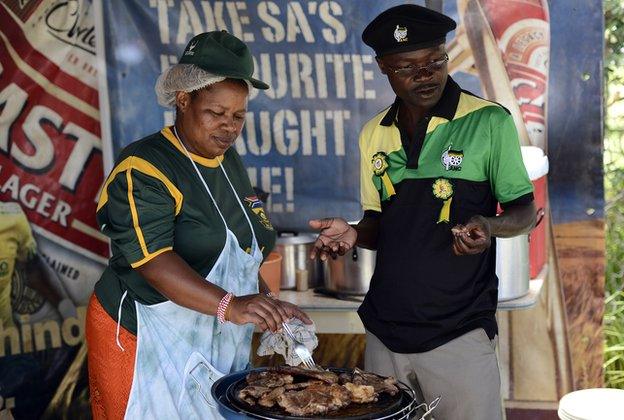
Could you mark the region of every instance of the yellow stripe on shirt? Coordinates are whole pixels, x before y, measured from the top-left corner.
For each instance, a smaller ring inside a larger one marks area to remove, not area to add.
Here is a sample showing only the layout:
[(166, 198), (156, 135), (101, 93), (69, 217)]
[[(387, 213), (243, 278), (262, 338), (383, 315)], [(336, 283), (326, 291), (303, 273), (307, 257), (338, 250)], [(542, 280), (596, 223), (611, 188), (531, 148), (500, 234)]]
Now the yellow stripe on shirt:
[(136, 206), (133, 195), (133, 186), (131, 172), (132, 168), (128, 168), (126, 172), (127, 186), (127, 190), (128, 200), (133, 222), (133, 225), (144, 256), (147, 257), (149, 254), (142, 231), (140, 227)]
[(142, 259), (136, 262), (130, 264), (132, 268), (136, 268), (146, 263), (151, 260), (155, 257), (165, 252), (173, 250), (173, 247), (169, 246), (160, 249), (150, 254), (149, 254)]
[(108, 200), (108, 187), (117, 175), (129, 169), (134, 169), (159, 180), (164, 184), (175, 202), (175, 214), (178, 215), (181, 210), (183, 199), (183, 195), (173, 183), (159, 170), (149, 162), (141, 158), (134, 156), (130, 156), (118, 164), (109, 175), (101, 192), (97, 208), (97, 212), (105, 205)]
[[(214, 168), (218, 168), (221, 161), (223, 161), (224, 157), (223, 155), (218, 156), (214, 158), (208, 158), (189, 152), (188, 152), (192, 159), (194, 161), (206, 167)], [(161, 134), (177, 149), (186, 156), (187, 150), (186, 152), (183, 146), (173, 132), (170, 127), (166, 127), (161, 130)]]

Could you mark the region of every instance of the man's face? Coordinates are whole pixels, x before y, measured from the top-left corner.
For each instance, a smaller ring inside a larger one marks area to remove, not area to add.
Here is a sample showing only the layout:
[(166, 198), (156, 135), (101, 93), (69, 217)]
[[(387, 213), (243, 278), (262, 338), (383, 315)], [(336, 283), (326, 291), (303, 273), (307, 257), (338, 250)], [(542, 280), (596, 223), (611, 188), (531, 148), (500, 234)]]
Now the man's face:
[(435, 105), (441, 98), (448, 76), (447, 64), (448, 60), (444, 44), (435, 47), (413, 51), (390, 54), (377, 58), (378, 64), (383, 74), (386, 74), (393, 90), (403, 101), (415, 107), (429, 109)]

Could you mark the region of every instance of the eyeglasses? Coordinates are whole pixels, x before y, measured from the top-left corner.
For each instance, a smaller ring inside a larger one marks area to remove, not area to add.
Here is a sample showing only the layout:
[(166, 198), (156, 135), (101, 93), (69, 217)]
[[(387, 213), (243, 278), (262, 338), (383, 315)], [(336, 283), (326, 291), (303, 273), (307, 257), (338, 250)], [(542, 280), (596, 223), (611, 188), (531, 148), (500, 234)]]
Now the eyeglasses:
[(413, 77), (417, 75), (421, 74), (426, 71), (428, 73), (434, 73), (442, 69), (445, 64), (449, 59), (448, 54), (444, 54), (444, 56), (437, 60), (433, 61), (426, 65), (422, 66), (409, 66), (394, 68), (387, 66), (393, 74), (403, 77)]

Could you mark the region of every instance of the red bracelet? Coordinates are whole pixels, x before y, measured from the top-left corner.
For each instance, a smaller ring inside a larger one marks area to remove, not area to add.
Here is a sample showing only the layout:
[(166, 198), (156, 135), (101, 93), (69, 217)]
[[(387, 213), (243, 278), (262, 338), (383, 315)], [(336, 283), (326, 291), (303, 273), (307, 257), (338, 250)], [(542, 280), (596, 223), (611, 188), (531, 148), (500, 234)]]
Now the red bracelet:
[(231, 301), (234, 296), (233, 294), (228, 292), (227, 294), (223, 296), (223, 297), (219, 303), (217, 310), (217, 318), (219, 322), (219, 323), (223, 323), (226, 321), (225, 316), (226, 310)]

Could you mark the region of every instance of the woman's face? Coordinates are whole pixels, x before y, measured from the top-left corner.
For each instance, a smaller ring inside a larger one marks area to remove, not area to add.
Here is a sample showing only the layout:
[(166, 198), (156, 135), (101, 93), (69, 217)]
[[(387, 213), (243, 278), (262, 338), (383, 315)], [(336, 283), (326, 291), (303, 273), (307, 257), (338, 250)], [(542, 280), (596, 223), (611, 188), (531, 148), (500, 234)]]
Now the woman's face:
[(191, 93), (177, 91), (176, 98), (178, 117), (176, 124), (181, 139), (190, 152), (208, 158), (214, 158), (223, 154), (234, 142), (241, 132), (244, 123), (247, 106), (248, 88), (245, 82), (229, 79), (223, 81)]

